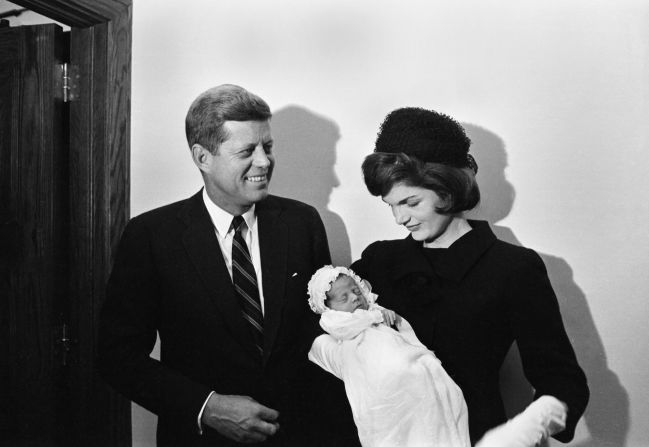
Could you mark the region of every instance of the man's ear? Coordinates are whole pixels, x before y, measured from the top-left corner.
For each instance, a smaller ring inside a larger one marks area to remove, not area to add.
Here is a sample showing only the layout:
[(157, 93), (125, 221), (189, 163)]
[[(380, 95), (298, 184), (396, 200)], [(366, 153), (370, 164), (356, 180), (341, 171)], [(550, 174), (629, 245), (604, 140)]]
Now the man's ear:
[(212, 154), (203, 146), (199, 144), (194, 144), (191, 149), (192, 158), (195, 164), (201, 171), (205, 171), (210, 165), (212, 158)]

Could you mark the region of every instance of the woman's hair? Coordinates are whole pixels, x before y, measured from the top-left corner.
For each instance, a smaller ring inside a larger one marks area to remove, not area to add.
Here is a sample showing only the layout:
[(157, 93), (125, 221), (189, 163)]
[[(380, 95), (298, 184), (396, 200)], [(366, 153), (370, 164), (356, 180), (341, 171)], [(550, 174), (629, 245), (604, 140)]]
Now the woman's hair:
[(442, 201), (442, 205), (437, 207), (436, 211), (441, 214), (453, 214), (474, 208), (480, 200), (480, 192), (473, 171), (469, 168), (459, 168), (440, 163), (424, 163), (415, 157), (410, 156), (404, 153), (385, 153), (380, 152), (371, 154), (365, 158), (362, 167), (365, 183), (370, 193), (375, 196), (386, 196), (396, 184), (402, 184), (414, 187), (422, 187), (434, 191)]
[(464, 129), (459, 123), (449, 116), (435, 111), (416, 107), (398, 108), (389, 113), (381, 124), (375, 143), (374, 152), (398, 153), (402, 152), (425, 162), (441, 163), (459, 168), (470, 167), (471, 160), (468, 156), (471, 141), (466, 134)]
[(376, 140), (374, 153), (366, 157), (362, 166), (365, 183), (370, 193), (376, 196), (386, 196), (396, 184), (426, 188), (435, 192), (442, 199), (442, 205), (437, 207), (436, 212), (443, 214), (453, 214), (474, 208), (480, 200), (480, 192), (475, 178), (478, 168), (474, 158), (468, 153), (471, 142), (461, 125), (449, 116), (434, 111), (420, 108), (409, 107), (394, 110), (388, 114), (382, 124)]
[(186, 116), (185, 127), (187, 140), (190, 148), (195, 144), (200, 144), (214, 154), (221, 143), (227, 140), (229, 136), (223, 126), (226, 121), (265, 121), (271, 118), (272, 114), (268, 105), (263, 99), (241, 87), (229, 84), (224, 84), (205, 91), (196, 98), (191, 105)]

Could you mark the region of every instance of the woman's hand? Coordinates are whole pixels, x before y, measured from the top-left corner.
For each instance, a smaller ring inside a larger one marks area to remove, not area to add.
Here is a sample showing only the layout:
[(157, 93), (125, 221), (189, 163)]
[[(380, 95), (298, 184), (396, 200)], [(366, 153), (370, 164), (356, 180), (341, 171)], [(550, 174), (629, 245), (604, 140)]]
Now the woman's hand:
[(383, 314), (383, 319), (386, 324), (391, 327), (399, 324), (401, 320), (401, 317), (391, 310), (382, 308), (384, 309), (381, 309), (382, 316)]

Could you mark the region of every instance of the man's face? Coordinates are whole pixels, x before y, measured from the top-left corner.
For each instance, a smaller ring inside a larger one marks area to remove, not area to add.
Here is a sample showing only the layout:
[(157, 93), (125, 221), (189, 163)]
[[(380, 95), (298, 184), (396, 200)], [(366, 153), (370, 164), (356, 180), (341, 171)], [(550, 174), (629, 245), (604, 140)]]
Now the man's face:
[(354, 312), (357, 308), (368, 310), (368, 303), (357, 284), (350, 276), (344, 275), (339, 275), (337, 279), (332, 284), (330, 290), (326, 293), (327, 299), (326, 304), (330, 309), (347, 312)]
[(272, 139), (269, 121), (226, 121), (223, 126), (230, 137), (220, 145), (215, 154), (209, 156), (209, 162), (202, 169), (208, 195), (218, 206), (234, 215), (239, 215), (248, 210), (253, 204), (262, 200), (268, 195), (268, 188), (274, 164), (274, 157), (272, 153)]

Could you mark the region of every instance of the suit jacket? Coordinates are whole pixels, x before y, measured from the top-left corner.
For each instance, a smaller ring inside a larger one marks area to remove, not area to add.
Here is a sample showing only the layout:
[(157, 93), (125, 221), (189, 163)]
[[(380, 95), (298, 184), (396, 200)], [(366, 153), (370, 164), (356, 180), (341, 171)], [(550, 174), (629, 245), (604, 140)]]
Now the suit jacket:
[[(209, 428), (198, 436), (197, 416), (210, 391), (225, 394), (251, 396), (259, 402), (280, 412), (280, 431), (268, 445), (347, 445), (347, 436), (357, 439), (342, 384), (307, 361), (307, 352), (318, 330), (317, 319), (307, 306), (307, 284), (314, 270), (330, 262), (326, 233), (316, 209), (297, 201), (271, 196), (256, 205), (265, 302), (263, 359), (255, 351), (251, 334), (242, 317), (240, 307), (208, 213), (199, 192), (191, 198), (142, 214), (129, 222), (122, 237), (107, 288), (107, 296), (100, 318), (98, 364), (104, 379), (127, 397), (158, 415), (158, 446), (236, 445)], [(342, 430), (329, 440), (316, 429), (318, 419), (331, 413), (341, 420)], [(156, 341), (156, 333), (160, 338), (160, 361), (149, 357)]]
[(512, 342), (517, 341), (525, 374), (538, 396), (548, 394), (565, 402), (569, 409), (566, 429), (554, 437), (564, 442), (572, 439), (576, 423), (584, 411), (589, 394), (585, 376), (578, 363), (564, 328), (557, 301), (541, 259), (534, 251), (497, 240), (486, 222), (470, 221), (472, 229), (447, 249), (437, 249), (434, 257), (410, 236), (403, 240), (381, 241), (370, 244), (351, 268), (360, 276), (370, 281), (381, 305), (392, 309), (410, 322), (420, 340), (437, 355), (445, 369), (462, 390), (468, 407), (471, 440), (474, 444), (488, 429), (506, 421), (499, 385), (499, 371)]

